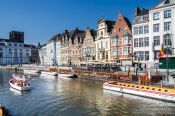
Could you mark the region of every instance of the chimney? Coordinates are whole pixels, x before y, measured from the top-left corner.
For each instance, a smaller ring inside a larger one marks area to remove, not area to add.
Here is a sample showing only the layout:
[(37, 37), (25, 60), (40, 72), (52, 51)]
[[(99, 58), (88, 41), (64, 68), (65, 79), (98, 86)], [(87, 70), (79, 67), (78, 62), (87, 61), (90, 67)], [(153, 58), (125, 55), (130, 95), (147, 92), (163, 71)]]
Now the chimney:
[(140, 12), (140, 8), (138, 7), (136, 8), (135, 9), (135, 15), (136, 17), (139, 13)]

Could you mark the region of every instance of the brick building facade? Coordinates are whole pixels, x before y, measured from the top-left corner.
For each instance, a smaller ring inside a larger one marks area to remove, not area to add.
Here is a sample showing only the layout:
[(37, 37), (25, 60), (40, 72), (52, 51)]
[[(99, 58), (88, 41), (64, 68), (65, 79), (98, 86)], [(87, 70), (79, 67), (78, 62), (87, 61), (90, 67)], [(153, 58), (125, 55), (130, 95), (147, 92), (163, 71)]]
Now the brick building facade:
[(111, 60), (114, 62), (118, 62), (116, 63), (124, 65), (127, 64), (131, 64), (132, 56), (131, 58), (132, 50), (132, 39), (131, 24), (127, 18), (123, 16), (121, 12), (118, 13), (118, 18), (112, 31), (111, 40)]

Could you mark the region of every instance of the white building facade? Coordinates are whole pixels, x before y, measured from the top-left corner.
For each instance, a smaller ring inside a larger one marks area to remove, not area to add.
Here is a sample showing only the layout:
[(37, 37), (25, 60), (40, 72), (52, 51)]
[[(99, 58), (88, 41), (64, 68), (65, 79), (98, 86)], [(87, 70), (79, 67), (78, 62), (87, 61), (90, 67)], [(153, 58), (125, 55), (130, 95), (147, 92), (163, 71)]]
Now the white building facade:
[(23, 43), (11, 42), (6, 42), (1, 40), (0, 51), (0, 64), (4, 64), (8, 65), (15, 64), (25, 64), (30, 63), (31, 49), (32, 48), (26, 47), (25, 46)]
[(173, 55), (175, 53), (173, 48), (175, 47), (175, 40), (174, 42), (175, 36), (174, 38), (175, 30), (175, 19), (172, 18), (175, 16), (175, 0), (162, 0), (158, 5), (153, 8), (149, 10), (145, 9), (141, 9), (137, 8), (135, 11), (135, 17), (134, 22), (132, 27), (133, 35), (133, 45), (134, 61), (138, 63), (143, 63), (143, 64), (148, 62), (153, 63), (157, 63), (158, 61), (158, 54), (162, 46), (163, 46), (165, 50), (164, 53), (169, 55)]
[(150, 33), (149, 30), (149, 10), (145, 9), (136, 8), (135, 13), (135, 17), (134, 22), (132, 26), (133, 38), (133, 45), (134, 61), (137, 62), (142, 62), (144, 63), (150, 60), (150, 49), (149, 51), (150, 47), (150, 41), (151, 43), (149, 33)]
[(161, 46), (165, 47), (164, 48), (164, 54), (172, 55), (175, 53), (173, 48), (175, 47), (175, 17), (175, 0), (162, 0), (160, 4), (159, 4), (155, 7), (151, 9), (150, 8), (149, 15), (150, 19), (149, 17), (150, 23), (149, 21), (150, 29), (150, 38), (152, 38), (151, 46), (153, 46), (152, 49), (150, 47), (150, 57), (151, 61), (155, 60), (156, 62), (158, 59), (158, 53), (160, 50)]
[(42, 46), (41, 47), (39, 50), (39, 54), (41, 65), (49, 66), (53, 66), (60, 65), (61, 63), (61, 42), (60, 40), (61, 36), (59, 35), (60, 36), (55, 36), (47, 42), (48, 43)]
[(61, 36), (60, 34), (57, 38), (56, 36), (56, 44), (55, 42), (56, 47), (55, 48), (56, 52), (54, 53), (56, 53), (55, 58), (56, 56), (56, 63), (57, 65), (61, 65)]
[(96, 61), (101, 62), (107, 62), (111, 60), (110, 58), (111, 54), (111, 48), (110, 46), (111, 42), (110, 44), (111, 39), (109, 38), (111, 38), (111, 34), (113, 27), (115, 23), (114, 21), (110, 21), (106, 20), (102, 17), (98, 22), (97, 35), (95, 40), (96, 52)]
[(19, 32), (14, 31), (10, 32), (10, 39), (0, 39), (0, 65), (6, 65), (21, 64), (19, 65), (23, 64), (27, 64), (30, 63), (31, 52), (31, 48), (28, 45), (24, 44), (24, 34), (23, 32)]

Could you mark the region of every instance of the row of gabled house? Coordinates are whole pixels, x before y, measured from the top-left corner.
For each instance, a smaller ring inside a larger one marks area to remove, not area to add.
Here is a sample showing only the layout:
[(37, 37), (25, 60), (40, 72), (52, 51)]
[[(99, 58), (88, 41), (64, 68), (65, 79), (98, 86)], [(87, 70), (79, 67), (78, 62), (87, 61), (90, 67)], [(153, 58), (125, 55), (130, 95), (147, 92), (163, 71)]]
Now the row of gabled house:
[(154, 7), (150, 9), (143, 9), (137, 8), (135, 9), (134, 20), (132, 24), (130, 22), (127, 18), (123, 16), (121, 12), (118, 13), (117, 21), (105, 20), (102, 16), (98, 22), (97, 29), (95, 30), (88, 28), (85, 30), (80, 30), (77, 28), (71, 31), (66, 30), (62, 33), (55, 36), (49, 40), (46, 44), (41, 47), (40, 52), (40, 58), (41, 64), (46, 65), (55, 65), (53, 64), (62, 65), (70, 65), (93, 64), (103, 64), (108, 63), (108, 64), (131, 65), (134, 63), (142, 63), (144, 64), (148, 62), (153, 63), (158, 62), (158, 53), (163, 45), (166, 52), (165, 54), (172, 55), (174, 54), (175, 43), (174, 38), (175, 40), (174, 32), (175, 34), (175, 19), (173, 18), (175, 15), (175, 0), (161, 0), (159, 4)]
[(42, 46), (39, 52), (40, 52), (40, 58), (41, 64), (46, 65), (74, 65), (93, 64), (116, 63), (121, 64), (122, 62), (126, 62), (131, 64), (131, 58), (130, 56), (132, 52), (132, 42), (131, 36), (132, 38), (131, 29), (131, 24), (128, 19), (121, 14), (121, 12), (119, 12), (117, 21), (116, 22), (107, 20), (105, 20), (102, 16), (98, 22), (98, 26), (97, 30), (95, 30), (88, 28), (85, 30), (81, 30), (77, 28), (71, 31), (66, 30), (61, 34), (59, 34), (50, 39), (46, 44)]

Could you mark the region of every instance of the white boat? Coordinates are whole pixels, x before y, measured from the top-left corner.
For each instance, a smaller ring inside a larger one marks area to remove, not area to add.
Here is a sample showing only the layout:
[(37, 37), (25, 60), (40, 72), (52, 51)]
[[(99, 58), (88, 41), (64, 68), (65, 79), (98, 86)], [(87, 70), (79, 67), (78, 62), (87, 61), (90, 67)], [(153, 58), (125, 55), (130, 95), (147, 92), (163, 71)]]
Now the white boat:
[(169, 88), (156, 86), (142, 85), (129, 83), (115, 82), (107, 82), (103, 84), (103, 88), (105, 89), (114, 91), (124, 93), (140, 96), (150, 98), (156, 99), (164, 101), (175, 102), (175, 88)]
[(26, 77), (22, 75), (17, 75), (13, 74), (12, 76), (13, 78), (9, 80), (9, 83), (11, 87), (17, 90), (24, 91), (32, 89), (31, 88), (30, 84), (28, 80), (29, 79), (24, 78)]
[(63, 78), (68, 78), (73, 79), (71, 78), (76, 78), (75, 74), (67, 74), (59, 72), (58, 75), (58, 77)]
[(27, 74), (34, 74), (41, 73), (41, 70), (39, 69), (24, 69), (24, 73)]
[(59, 74), (56, 72), (51, 72), (45, 71), (41, 71), (41, 74), (49, 75), (53, 76), (57, 76)]
[(41, 70), (41, 74), (49, 75), (53, 76), (57, 76), (58, 74), (58, 69), (54, 68), (50, 68), (50, 69), (42, 71)]

